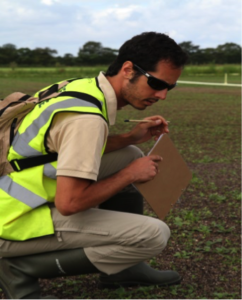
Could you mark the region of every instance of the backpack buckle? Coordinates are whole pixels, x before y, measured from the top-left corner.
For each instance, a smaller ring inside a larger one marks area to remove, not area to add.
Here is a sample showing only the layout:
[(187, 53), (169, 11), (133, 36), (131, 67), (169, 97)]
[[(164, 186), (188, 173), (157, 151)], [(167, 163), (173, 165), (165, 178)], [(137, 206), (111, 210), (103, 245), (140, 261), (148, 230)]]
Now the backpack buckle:
[(18, 172), (22, 170), (21, 169), (18, 163), (19, 160), (17, 159), (13, 159), (15, 160), (12, 160), (9, 162), (11, 165), (14, 171)]

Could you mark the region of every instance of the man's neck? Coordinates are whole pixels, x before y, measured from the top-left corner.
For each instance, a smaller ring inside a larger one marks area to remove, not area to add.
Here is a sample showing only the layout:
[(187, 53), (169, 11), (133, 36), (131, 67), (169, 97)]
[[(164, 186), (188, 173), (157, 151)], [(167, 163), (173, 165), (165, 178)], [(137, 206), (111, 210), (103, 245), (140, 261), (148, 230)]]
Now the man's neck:
[(113, 88), (117, 98), (117, 108), (120, 109), (128, 104), (123, 98), (122, 95), (121, 91), (122, 89), (122, 78), (118, 78), (120, 77), (118, 73), (117, 75), (110, 77), (111, 76), (106, 76), (107, 79)]

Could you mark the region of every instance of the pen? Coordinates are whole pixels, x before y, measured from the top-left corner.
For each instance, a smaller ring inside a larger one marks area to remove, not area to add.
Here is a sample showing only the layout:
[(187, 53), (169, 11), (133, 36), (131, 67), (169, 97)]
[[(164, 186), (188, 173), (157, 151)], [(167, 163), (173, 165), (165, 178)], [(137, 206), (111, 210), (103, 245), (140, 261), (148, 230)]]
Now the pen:
[[(153, 120), (133, 120), (129, 119), (131, 120), (127, 119), (123, 121), (126, 122), (137, 122), (135, 123), (145, 122), (146, 123), (153, 122)], [(166, 121), (168, 123), (171, 121)]]

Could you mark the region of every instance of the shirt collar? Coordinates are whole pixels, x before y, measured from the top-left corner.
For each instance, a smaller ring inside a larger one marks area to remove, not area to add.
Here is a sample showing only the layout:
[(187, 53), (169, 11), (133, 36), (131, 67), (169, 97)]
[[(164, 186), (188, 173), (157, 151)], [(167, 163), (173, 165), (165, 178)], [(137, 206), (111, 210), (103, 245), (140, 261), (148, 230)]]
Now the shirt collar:
[(108, 114), (109, 122), (110, 125), (114, 125), (116, 120), (117, 106), (117, 98), (114, 90), (112, 86), (105, 76), (103, 72), (100, 72), (97, 78), (98, 78), (99, 86), (101, 89), (103, 93), (106, 100)]

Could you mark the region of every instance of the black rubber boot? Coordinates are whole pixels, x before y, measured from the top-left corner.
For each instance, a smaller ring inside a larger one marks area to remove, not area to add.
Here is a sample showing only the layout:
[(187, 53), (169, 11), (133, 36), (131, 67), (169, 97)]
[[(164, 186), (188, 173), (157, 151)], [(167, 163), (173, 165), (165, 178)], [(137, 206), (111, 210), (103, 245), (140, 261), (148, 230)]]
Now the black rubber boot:
[(48, 278), (79, 275), (93, 273), (100, 273), (88, 259), (82, 249), (74, 249), (72, 250), (67, 250), (37, 254), (29, 256), (16, 257), (12, 258), (4, 258), (0, 259), (0, 286), (3, 290), (7, 298), (12, 299), (41, 299), (40, 292), (40, 288), (38, 282), (38, 278)]
[(101, 204), (99, 206), (100, 209), (111, 210), (115, 211), (126, 212), (135, 214), (139, 214), (143, 215), (143, 196), (131, 185), (129, 185), (129, 186), (119, 193), (109, 199)]
[(115, 274), (111, 275), (106, 275), (104, 274), (100, 275), (100, 283), (99, 288), (116, 288), (120, 286), (124, 287), (135, 286), (151, 286), (149, 285), (167, 286), (181, 283), (182, 278), (177, 272), (168, 270), (166, 271), (159, 271), (152, 268), (143, 262)]

